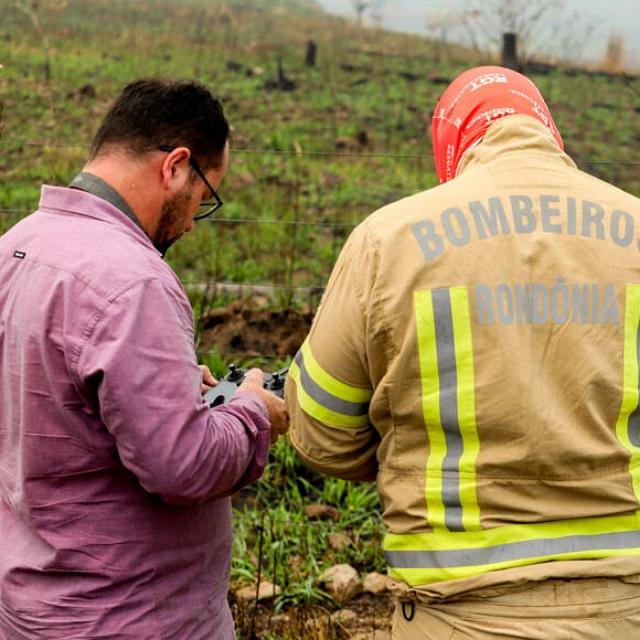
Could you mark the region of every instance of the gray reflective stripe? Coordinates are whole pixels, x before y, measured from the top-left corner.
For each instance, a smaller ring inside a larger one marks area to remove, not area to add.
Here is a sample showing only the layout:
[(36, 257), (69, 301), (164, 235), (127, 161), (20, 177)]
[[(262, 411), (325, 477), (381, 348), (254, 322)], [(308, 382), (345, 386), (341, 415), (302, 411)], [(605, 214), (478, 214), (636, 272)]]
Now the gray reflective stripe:
[(305, 392), (316, 402), (323, 407), (339, 414), (350, 416), (360, 416), (368, 414), (369, 407), (369, 403), (354, 403), (336, 397), (323, 389), (312, 379), (305, 366), (304, 362), (304, 358), (300, 350), (294, 359), (300, 371), (300, 382)]
[(447, 288), (432, 291), (440, 393), (439, 399), (440, 407), (440, 419), (446, 442), (447, 449), (442, 468), (442, 498), (445, 509), (445, 525), (449, 531), (463, 531), (462, 512), (459, 489), (459, 462), (464, 449), (458, 416), (457, 393), (458, 389), (456, 361), (450, 293)]
[[(640, 405), (635, 408), (629, 417), (628, 424), (628, 434), (630, 442), (636, 447), (640, 447)], [(636, 354), (639, 371), (640, 369), (640, 327), (638, 327), (636, 331)], [(639, 376), (639, 395), (640, 393), (640, 374)]]
[(465, 549), (441, 551), (385, 551), (386, 561), (391, 567), (401, 569), (424, 569), (472, 566), (482, 566), (531, 558), (540, 558), (557, 556), (574, 552), (583, 552), (619, 549), (628, 549), (640, 547), (640, 530), (616, 533), (572, 536), (560, 538), (531, 540), (477, 549)]

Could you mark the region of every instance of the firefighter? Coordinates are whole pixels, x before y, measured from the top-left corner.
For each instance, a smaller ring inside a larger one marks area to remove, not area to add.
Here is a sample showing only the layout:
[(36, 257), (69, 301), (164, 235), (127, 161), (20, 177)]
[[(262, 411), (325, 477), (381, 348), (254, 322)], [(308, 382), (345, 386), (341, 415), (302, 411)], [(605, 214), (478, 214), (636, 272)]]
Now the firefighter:
[(383, 548), (398, 600), (393, 622), (394, 640), (635, 638), (640, 630), (640, 455), (639, 365), (640, 277), (640, 199), (579, 170), (563, 149), (563, 140), (538, 89), (526, 76), (498, 66), (467, 69), (448, 87), (434, 110), (431, 137), (440, 185), (378, 209), (354, 230), (339, 256), (311, 330), (294, 361), (286, 390), (293, 446), (314, 470), (349, 480), (377, 482), (386, 532)]

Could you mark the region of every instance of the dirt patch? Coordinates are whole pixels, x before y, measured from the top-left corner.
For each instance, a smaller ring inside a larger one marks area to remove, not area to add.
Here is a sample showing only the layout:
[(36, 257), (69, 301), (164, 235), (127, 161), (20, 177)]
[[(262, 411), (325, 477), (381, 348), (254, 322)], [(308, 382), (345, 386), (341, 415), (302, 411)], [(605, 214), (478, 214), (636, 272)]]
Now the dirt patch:
[(392, 596), (388, 594), (377, 596), (363, 594), (344, 607), (356, 615), (352, 620), (342, 622), (339, 616), (325, 608), (311, 605), (305, 606), (294, 606), (277, 614), (270, 605), (260, 604), (255, 609), (253, 603), (242, 605), (236, 602), (231, 603), (239, 640), (257, 640), (267, 637), (282, 640), (299, 640), (305, 638), (312, 640), (389, 640), (394, 604)]
[(237, 301), (226, 307), (213, 309), (201, 322), (202, 342), (207, 349), (215, 348), (224, 356), (228, 354), (250, 357), (281, 358), (295, 355), (308, 333), (314, 315), (312, 311), (295, 309), (275, 310), (262, 307), (263, 302), (256, 297)]

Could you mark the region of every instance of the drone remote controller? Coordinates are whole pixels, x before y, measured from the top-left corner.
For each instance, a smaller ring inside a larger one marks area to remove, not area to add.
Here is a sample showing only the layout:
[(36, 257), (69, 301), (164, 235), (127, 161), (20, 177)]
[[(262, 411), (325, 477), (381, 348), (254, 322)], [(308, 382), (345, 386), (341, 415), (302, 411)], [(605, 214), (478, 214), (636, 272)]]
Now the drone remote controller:
[[(227, 375), (219, 381), (217, 385), (209, 390), (204, 394), (204, 398), (211, 408), (228, 402), (237, 390), (244, 379), (248, 370), (244, 368), (238, 368), (233, 364), (231, 364)], [(288, 367), (275, 372), (264, 374), (264, 388), (281, 398), (283, 397), (285, 380), (289, 369)]]

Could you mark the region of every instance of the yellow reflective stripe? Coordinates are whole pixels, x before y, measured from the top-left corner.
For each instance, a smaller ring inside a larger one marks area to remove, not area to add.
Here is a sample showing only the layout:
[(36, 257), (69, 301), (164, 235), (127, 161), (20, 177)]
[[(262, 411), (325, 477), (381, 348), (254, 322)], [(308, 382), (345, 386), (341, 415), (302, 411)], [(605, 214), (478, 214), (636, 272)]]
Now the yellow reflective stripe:
[(301, 408), (310, 416), (325, 425), (338, 428), (355, 428), (365, 426), (369, 423), (368, 414), (353, 416), (342, 414), (328, 409), (320, 404), (309, 395), (305, 390), (300, 380), (300, 370), (296, 363), (292, 361), (288, 375), (295, 381), (298, 401)]
[(629, 471), (631, 475), (633, 488), (636, 497), (640, 502), (640, 450), (631, 441), (629, 435), (629, 417), (638, 405), (639, 398), (638, 347), (638, 333), (640, 321), (640, 285), (626, 285), (624, 332), (623, 367), (623, 392), (621, 405), (616, 425), (616, 433), (619, 441), (630, 453)]
[(393, 578), (406, 583), (411, 586), (418, 586), (437, 582), (471, 577), (484, 574), (488, 571), (492, 571), (552, 561), (567, 560), (582, 560), (634, 555), (640, 555), (640, 546), (626, 549), (603, 549), (587, 553), (583, 552), (578, 552), (536, 557), (487, 565), (440, 568), (435, 569), (423, 568), (410, 569), (406, 568), (400, 569), (389, 567), (388, 574)]
[(301, 350), (304, 360), (305, 367), (314, 382), (325, 391), (339, 399), (354, 403), (366, 403), (370, 401), (373, 394), (372, 389), (352, 386), (337, 379), (323, 369), (314, 357), (311, 351), (308, 339), (302, 345)]
[(420, 372), (422, 412), (428, 439), (428, 451), (426, 467), (425, 494), (428, 523), (433, 527), (444, 527), (445, 511), (442, 495), (442, 466), (446, 451), (446, 442), (440, 419), (438, 359), (437, 355), (435, 325), (431, 291), (415, 291), (414, 296), (414, 304)]
[(460, 501), (463, 508), (462, 513), (463, 528), (467, 531), (480, 529), (480, 511), (477, 498), (477, 488), (476, 465), (480, 447), (476, 421), (475, 382), (470, 311), (468, 291), (465, 287), (453, 287), (450, 291), (454, 332), (456, 365), (458, 378), (457, 400), (459, 425), (464, 445), (459, 464), (460, 488)]
[(613, 516), (597, 518), (588, 518), (538, 523), (506, 525), (489, 529), (465, 532), (451, 532), (444, 530), (413, 534), (400, 534), (386, 533), (383, 546), (384, 550), (443, 550), (480, 548), (536, 539), (548, 539), (579, 535), (589, 535), (638, 530), (640, 543), (640, 511), (626, 516)]
[[(474, 530), (481, 527), (476, 485), (476, 465), (479, 449), (475, 409), (475, 388), (470, 309), (467, 289), (462, 287), (413, 292), (422, 397), (422, 412), (428, 439), (428, 451), (426, 467), (425, 496), (428, 523), (435, 528)], [(443, 400), (443, 384), (449, 392), (454, 384), (455, 399)], [(449, 473), (446, 483), (443, 470), (446, 465)], [(441, 369), (446, 378), (440, 377)]]
[(442, 530), (421, 534), (386, 534), (383, 546), (392, 575), (413, 585), (477, 575), (488, 571), (532, 564), (551, 560), (596, 558), (640, 554), (640, 511), (628, 516), (593, 518), (521, 525), (512, 525), (472, 532), (451, 532)]

